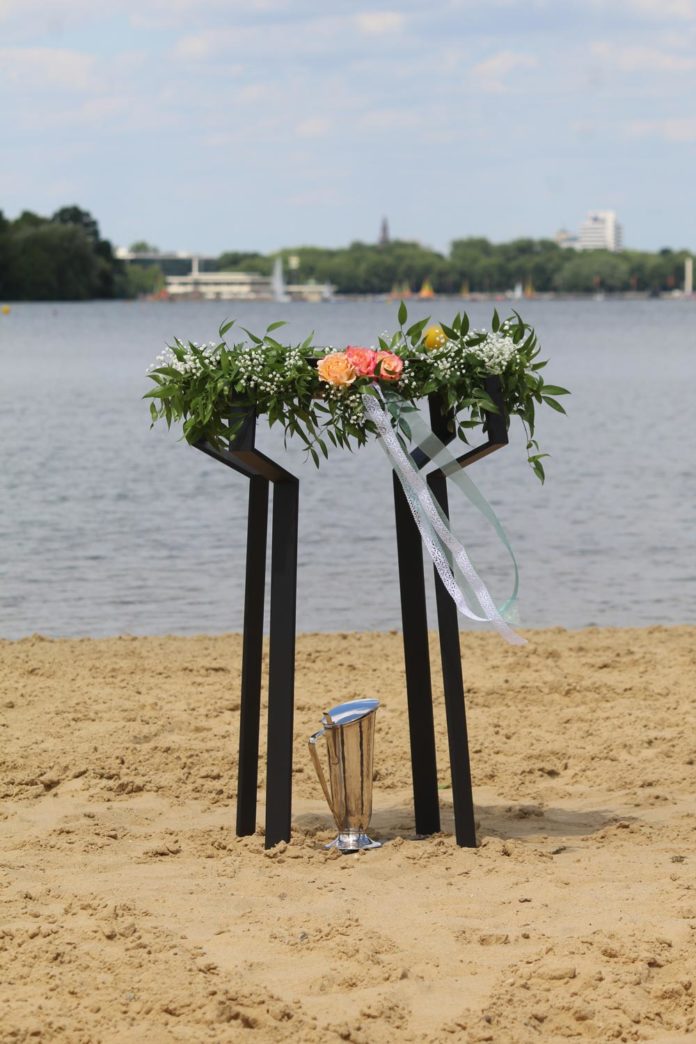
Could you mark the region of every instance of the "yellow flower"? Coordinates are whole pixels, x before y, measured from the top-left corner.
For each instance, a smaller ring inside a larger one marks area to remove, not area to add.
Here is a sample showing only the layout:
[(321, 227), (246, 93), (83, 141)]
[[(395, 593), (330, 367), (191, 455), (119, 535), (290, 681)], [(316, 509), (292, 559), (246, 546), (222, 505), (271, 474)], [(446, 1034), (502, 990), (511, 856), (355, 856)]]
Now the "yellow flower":
[(424, 335), (423, 342), (426, 349), (433, 350), (443, 347), (446, 342), (446, 336), (440, 325), (434, 325), (427, 328)]
[(358, 375), (356, 370), (350, 361), (345, 352), (335, 352), (325, 356), (318, 361), (317, 369), (320, 379), (328, 383), (338, 386), (346, 386), (352, 384)]

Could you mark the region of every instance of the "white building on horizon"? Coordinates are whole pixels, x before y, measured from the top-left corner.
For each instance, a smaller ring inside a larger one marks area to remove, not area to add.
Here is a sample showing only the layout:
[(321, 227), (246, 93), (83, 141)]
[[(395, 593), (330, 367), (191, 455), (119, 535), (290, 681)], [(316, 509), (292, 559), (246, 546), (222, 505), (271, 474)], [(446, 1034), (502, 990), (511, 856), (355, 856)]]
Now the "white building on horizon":
[(615, 211), (590, 211), (581, 226), (577, 242), (576, 248), (580, 250), (607, 250), (613, 252), (620, 252), (623, 248), (623, 230)]
[(555, 242), (563, 249), (578, 249), (578, 235), (563, 228), (557, 231), (554, 237)]

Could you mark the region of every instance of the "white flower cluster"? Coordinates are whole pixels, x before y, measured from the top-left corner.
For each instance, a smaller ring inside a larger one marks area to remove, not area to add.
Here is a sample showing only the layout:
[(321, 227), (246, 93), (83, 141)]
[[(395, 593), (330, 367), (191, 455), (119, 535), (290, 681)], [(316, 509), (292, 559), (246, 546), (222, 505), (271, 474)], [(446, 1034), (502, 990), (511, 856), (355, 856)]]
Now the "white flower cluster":
[(489, 373), (494, 374), (499, 374), (503, 373), (511, 359), (517, 353), (517, 347), (512, 338), (502, 331), (496, 333), (489, 333), (484, 341), (477, 345), (468, 348), (468, 353), (475, 356), (483, 361)]
[(325, 392), (326, 397), (331, 401), (334, 415), (355, 426), (362, 428), (365, 423), (365, 417), (362, 394), (358, 391), (337, 386), (327, 385)]
[(255, 389), (268, 394), (273, 394), (279, 391), (284, 382), (283, 375), (277, 372), (264, 372), (265, 364), (265, 351), (263, 345), (252, 345), (239, 347), (235, 353), (235, 360), (239, 373), (239, 383), (243, 389)]
[(404, 365), (401, 377), (399, 381), (399, 388), (402, 392), (407, 393), (415, 387), (415, 377), (413, 368), (411, 364), (408, 360), (404, 360)]
[(214, 362), (219, 354), (219, 344), (212, 341), (202, 345), (191, 341), (189, 346), (177, 341), (177, 346), (185, 352), (184, 360), (180, 360), (172, 348), (168, 347), (157, 356), (154, 363), (149, 366), (146, 372), (148, 374), (161, 367), (170, 367), (182, 374), (199, 375), (204, 368), (200, 359), (191, 351), (191, 347), (198, 349), (207, 358)]
[(291, 346), (287, 348), (285, 355), (284, 364), (286, 373), (290, 374), (297, 370), (302, 368), (305, 364), (305, 359), (301, 351), (299, 346)]
[(236, 348), (235, 359), (239, 373), (239, 383), (243, 389), (254, 389), (271, 395), (279, 393), (282, 389), (305, 364), (305, 360), (299, 346), (292, 346), (286, 350), (283, 362), (283, 370), (269, 371), (266, 359), (266, 346), (253, 344)]

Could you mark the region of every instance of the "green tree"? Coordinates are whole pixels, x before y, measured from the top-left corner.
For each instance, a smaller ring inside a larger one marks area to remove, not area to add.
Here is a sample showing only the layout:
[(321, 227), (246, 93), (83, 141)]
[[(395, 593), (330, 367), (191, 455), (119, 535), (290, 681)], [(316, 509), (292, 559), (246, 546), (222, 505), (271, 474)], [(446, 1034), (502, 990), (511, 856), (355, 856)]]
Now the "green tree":
[(75, 205), (62, 207), (53, 214), (51, 221), (56, 223), (76, 226), (82, 230), (89, 241), (96, 246), (100, 239), (99, 227), (95, 218), (87, 211), (83, 210)]
[(556, 289), (567, 292), (627, 291), (631, 289), (630, 272), (630, 262), (621, 254), (616, 254), (603, 250), (568, 252), (568, 259), (558, 271), (554, 280)]
[(126, 285), (128, 297), (136, 297), (158, 293), (165, 286), (165, 277), (159, 265), (151, 265), (147, 266), (129, 263), (126, 267)]
[(267, 256), (254, 252), (242, 252), (228, 251), (219, 256), (218, 266), (220, 270), (253, 272), (263, 275), (270, 275), (273, 267), (274, 256)]
[(160, 253), (159, 249), (145, 240), (138, 240), (130, 245), (129, 249), (131, 253), (140, 254), (156, 254)]
[(98, 261), (92, 245), (82, 230), (75, 226), (47, 222), (39, 226), (23, 228), (12, 236), (10, 241), (9, 262), (8, 297), (20, 300), (82, 300), (92, 297), (98, 285)]

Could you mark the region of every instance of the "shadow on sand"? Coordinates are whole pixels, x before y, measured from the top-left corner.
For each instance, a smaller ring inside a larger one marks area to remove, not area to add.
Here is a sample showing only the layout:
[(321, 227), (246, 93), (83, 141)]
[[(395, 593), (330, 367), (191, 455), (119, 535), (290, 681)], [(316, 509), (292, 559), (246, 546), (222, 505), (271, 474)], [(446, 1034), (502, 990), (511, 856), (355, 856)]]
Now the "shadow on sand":
[[(578, 838), (592, 835), (610, 824), (628, 819), (609, 809), (585, 810), (548, 807), (533, 804), (475, 805), (478, 841), (486, 837), (497, 837), (502, 839), (547, 838)], [(369, 828), (370, 836), (386, 841), (399, 837), (415, 839), (413, 808), (402, 804), (375, 810)], [(309, 834), (329, 832), (336, 833), (330, 814), (305, 813), (295, 816), (294, 823), (297, 828)], [(451, 803), (444, 801), (441, 806), (441, 833), (454, 834), (453, 810)]]

